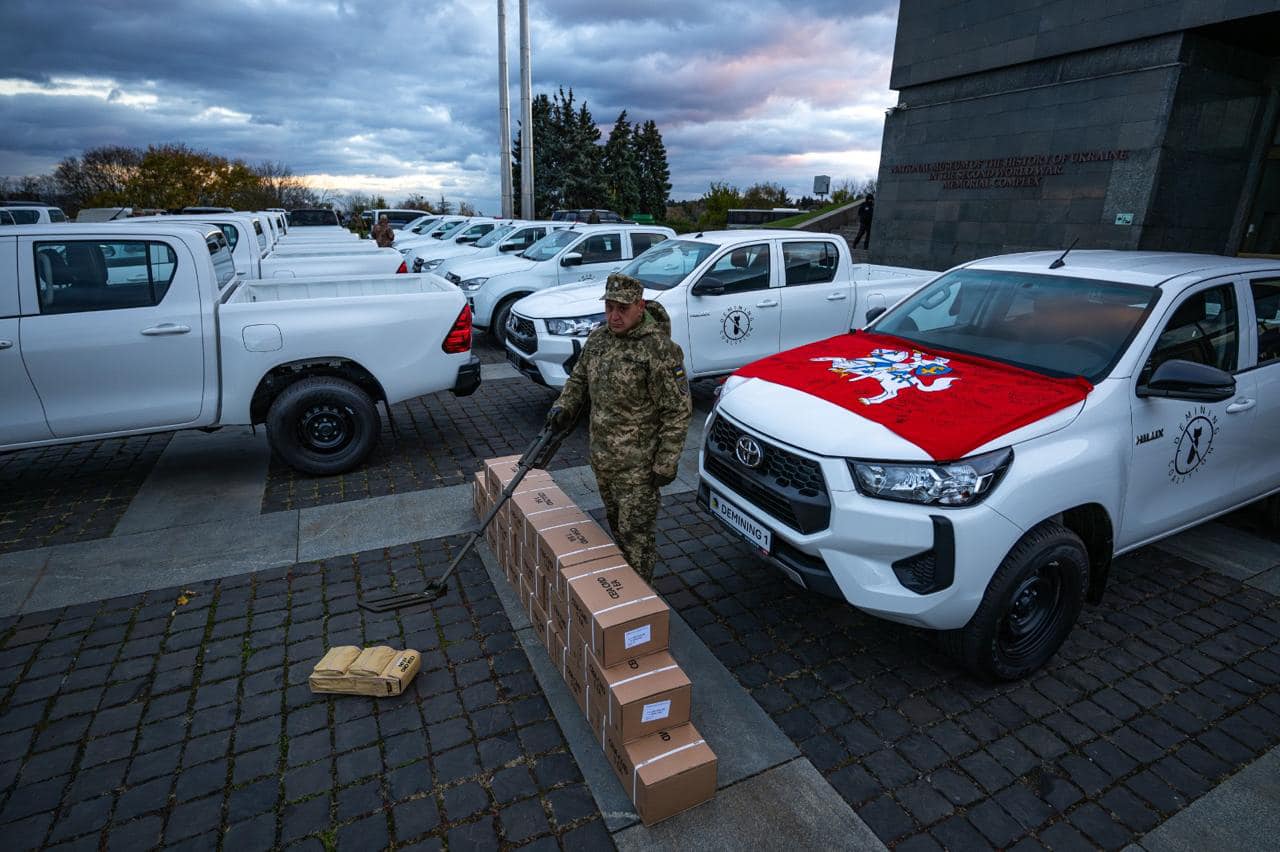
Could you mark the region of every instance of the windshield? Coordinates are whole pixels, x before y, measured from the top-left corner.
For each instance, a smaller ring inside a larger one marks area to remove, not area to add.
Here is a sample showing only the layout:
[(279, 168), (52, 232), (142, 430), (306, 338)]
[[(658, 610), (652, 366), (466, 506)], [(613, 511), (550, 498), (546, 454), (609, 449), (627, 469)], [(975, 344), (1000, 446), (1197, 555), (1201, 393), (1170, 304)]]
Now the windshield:
[(555, 256), (562, 248), (576, 240), (581, 236), (580, 232), (569, 230), (561, 230), (549, 234), (532, 245), (521, 254), (522, 257), (536, 261), (545, 261)]
[(464, 224), (464, 219), (450, 222), (444, 224), (431, 233), (431, 236), (437, 239), (442, 239), (451, 234)]
[(681, 281), (710, 255), (717, 247), (713, 244), (684, 240), (667, 240), (649, 248), (622, 269), (621, 273), (638, 279), (648, 288), (660, 290), (670, 289)]
[(487, 247), (495, 244), (499, 240), (514, 230), (514, 226), (508, 225), (498, 227), (482, 237), (473, 244), (479, 248)]
[(927, 346), (986, 357), (1047, 374), (1079, 376), (1095, 383), (1107, 375), (1137, 331), (1160, 292), (1158, 288), (1040, 274), (963, 269), (947, 274), (914, 294), (875, 323), (871, 330), (896, 336)]
[(428, 231), (438, 222), (440, 217), (434, 216), (422, 217), (417, 224), (412, 224), (406, 227), (413, 233), (423, 233)]

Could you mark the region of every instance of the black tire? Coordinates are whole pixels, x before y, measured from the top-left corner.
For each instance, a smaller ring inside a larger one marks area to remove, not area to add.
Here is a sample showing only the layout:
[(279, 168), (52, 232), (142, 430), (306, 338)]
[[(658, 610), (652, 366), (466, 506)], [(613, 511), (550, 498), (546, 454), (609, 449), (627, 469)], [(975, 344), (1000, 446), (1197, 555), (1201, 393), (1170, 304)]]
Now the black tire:
[(381, 421), (373, 400), (364, 390), (347, 380), (326, 376), (317, 376), (303, 379), (285, 388), (272, 403), (267, 418), (268, 439), (273, 449), (287, 465), (306, 474), (317, 476), (337, 475), (352, 470), (365, 460), (376, 444), (381, 427)]
[(514, 304), (522, 296), (515, 296), (507, 299), (499, 303), (493, 311), (489, 333), (497, 344), (505, 349), (507, 322)]
[(994, 681), (1020, 680), (1041, 667), (1051, 659), (1073, 627), (1083, 604), (1089, 580), (1089, 558), (1083, 541), (1075, 533), (1057, 523), (1045, 522), (1032, 529), (1012, 548), (991, 579), (979, 607), (965, 627), (940, 634), (942, 647), (979, 678)]

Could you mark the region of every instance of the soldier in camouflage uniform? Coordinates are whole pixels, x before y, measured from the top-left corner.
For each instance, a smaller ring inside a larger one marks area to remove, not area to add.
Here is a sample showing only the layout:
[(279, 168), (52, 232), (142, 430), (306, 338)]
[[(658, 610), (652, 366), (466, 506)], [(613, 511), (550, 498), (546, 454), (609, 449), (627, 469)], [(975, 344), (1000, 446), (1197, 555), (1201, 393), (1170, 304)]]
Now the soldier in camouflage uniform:
[(661, 304), (645, 301), (640, 280), (612, 273), (605, 289), (606, 323), (590, 333), (580, 357), (547, 419), (554, 428), (561, 428), (574, 420), (583, 405), (590, 405), (590, 459), (614, 537), (629, 563), (647, 582), (652, 580), (657, 557), (654, 534), (660, 487), (675, 480), (679, 457), (684, 445), (692, 408), (681, 348), (670, 338), (670, 318)]

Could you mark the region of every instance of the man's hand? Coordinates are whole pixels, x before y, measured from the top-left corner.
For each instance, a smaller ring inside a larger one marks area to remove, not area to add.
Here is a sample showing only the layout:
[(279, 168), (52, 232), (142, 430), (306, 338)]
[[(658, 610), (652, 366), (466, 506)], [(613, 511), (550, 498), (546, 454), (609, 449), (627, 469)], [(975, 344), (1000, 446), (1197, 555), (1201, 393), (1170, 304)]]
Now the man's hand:
[(548, 412), (546, 418), (546, 423), (554, 431), (560, 431), (566, 428), (571, 422), (571, 418), (567, 412), (560, 406), (553, 406)]
[(653, 471), (653, 482), (655, 487), (660, 488), (669, 484), (677, 478), (677, 473), (673, 471), (669, 473), (665, 472)]

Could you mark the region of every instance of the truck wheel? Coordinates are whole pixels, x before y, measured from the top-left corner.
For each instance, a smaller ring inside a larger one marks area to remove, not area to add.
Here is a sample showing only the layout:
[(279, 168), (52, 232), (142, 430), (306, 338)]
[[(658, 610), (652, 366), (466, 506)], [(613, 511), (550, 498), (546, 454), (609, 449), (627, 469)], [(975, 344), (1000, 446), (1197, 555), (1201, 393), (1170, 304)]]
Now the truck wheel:
[(1006, 556), (990, 582), (978, 609), (965, 627), (941, 634), (942, 646), (978, 677), (989, 680), (1019, 680), (1044, 665), (1056, 652), (1072, 628), (1083, 605), (1089, 577), (1089, 557), (1081, 538), (1058, 523), (1044, 522), (1027, 533)]
[(268, 439), (274, 451), (291, 467), (304, 473), (317, 476), (342, 474), (358, 466), (372, 452), (382, 425), (374, 403), (366, 392), (351, 382), (335, 377), (317, 376), (301, 380), (285, 388), (270, 406), (267, 419)]
[(506, 337), (506, 327), (513, 305), (521, 297), (514, 297), (501, 302), (493, 311), (489, 331), (496, 343), (500, 346), (505, 347)]

